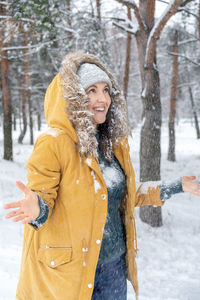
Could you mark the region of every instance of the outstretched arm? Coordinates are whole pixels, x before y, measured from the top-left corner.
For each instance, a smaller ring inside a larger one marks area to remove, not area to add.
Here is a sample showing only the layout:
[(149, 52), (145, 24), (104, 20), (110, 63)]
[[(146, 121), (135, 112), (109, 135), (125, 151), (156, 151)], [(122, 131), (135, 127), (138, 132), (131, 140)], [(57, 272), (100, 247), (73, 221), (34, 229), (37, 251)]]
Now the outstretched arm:
[(175, 194), (182, 192), (188, 192), (197, 196), (200, 196), (200, 184), (194, 180), (197, 178), (194, 176), (183, 176), (181, 179), (172, 181), (172, 182), (153, 181), (141, 183), (140, 184), (136, 194), (137, 198), (136, 199), (136, 206), (140, 206), (151, 205), (161, 206), (164, 202), (166, 200), (170, 198)]
[(6, 215), (7, 220), (8, 219), (12, 217), (14, 222), (22, 221), (23, 224), (26, 224), (35, 219), (39, 216), (40, 212), (40, 208), (37, 195), (25, 186), (22, 182), (18, 181), (17, 180), (16, 184), (19, 189), (24, 193), (24, 198), (18, 201), (9, 203), (9, 204), (4, 205), (4, 209), (14, 209)]

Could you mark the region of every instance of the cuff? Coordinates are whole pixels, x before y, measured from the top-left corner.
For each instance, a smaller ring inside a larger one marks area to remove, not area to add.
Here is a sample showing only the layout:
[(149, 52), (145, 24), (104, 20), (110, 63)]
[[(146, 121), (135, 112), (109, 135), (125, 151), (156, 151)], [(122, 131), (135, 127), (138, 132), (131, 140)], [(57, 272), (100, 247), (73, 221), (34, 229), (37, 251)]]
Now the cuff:
[(32, 220), (29, 224), (36, 226), (38, 228), (42, 226), (46, 221), (48, 217), (49, 212), (49, 208), (48, 204), (44, 202), (44, 201), (38, 193), (37, 195), (40, 208), (40, 214), (36, 219)]
[(162, 183), (160, 187), (160, 196), (162, 201), (168, 200), (169, 198), (175, 194), (179, 193), (184, 192), (182, 186), (182, 178), (180, 178), (172, 182), (168, 183)]

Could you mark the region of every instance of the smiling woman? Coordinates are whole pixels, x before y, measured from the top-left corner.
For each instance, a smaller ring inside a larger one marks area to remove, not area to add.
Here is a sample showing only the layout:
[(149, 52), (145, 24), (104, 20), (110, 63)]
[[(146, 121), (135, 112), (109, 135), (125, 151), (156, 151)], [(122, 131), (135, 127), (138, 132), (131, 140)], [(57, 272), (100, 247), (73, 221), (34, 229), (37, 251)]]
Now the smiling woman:
[(161, 206), (171, 196), (184, 190), (200, 196), (200, 185), (194, 181), (195, 177), (184, 177), (168, 185), (158, 182), (154, 184), (146, 183), (147, 187), (141, 185), (136, 189), (134, 172), (129, 153), (128, 136), (130, 134), (125, 100), (112, 75), (94, 55), (78, 52), (67, 55), (59, 72), (48, 87), (45, 98), (45, 116), (50, 129), (37, 139), (33, 152), (27, 163), (28, 175), (28, 183), (25, 187), (22, 182), (17, 182), (17, 186), (23, 191), (24, 199), (4, 205), (5, 209), (14, 209), (6, 216), (14, 221), (21, 221), (25, 224), (21, 271), (16, 296), (18, 300), (36, 300), (40, 299), (59, 300), (98, 300), (102, 299), (111, 300), (127, 300), (127, 283), (126, 279), (130, 280), (138, 297), (137, 267), (135, 259), (137, 252), (136, 230), (133, 212), (136, 206), (153, 205)]

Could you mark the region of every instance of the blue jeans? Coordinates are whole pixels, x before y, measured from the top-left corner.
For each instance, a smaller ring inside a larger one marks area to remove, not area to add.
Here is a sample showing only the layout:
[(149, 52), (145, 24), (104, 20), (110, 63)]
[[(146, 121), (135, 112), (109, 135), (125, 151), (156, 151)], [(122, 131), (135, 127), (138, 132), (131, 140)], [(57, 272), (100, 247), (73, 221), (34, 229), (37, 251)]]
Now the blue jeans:
[(121, 257), (114, 261), (109, 263), (103, 264), (98, 264), (96, 270), (94, 288), (92, 298), (91, 300), (126, 300), (127, 298), (127, 289), (126, 272), (125, 255), (122, 255)]

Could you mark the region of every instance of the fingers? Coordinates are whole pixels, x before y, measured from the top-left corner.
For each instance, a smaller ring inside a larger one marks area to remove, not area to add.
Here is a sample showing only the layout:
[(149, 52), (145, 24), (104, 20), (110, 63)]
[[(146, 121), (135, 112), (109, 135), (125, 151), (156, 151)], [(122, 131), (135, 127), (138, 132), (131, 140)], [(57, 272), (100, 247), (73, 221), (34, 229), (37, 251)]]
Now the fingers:
[(23, 213), (21, 209), (17, 209), (19, 210), (15, 210), (8, 213), (5, 217), (7, 219), (11, 218), (15, 216), (21, 215)]
[(28, 217), (23, 214), (24, 215), (20, 215), (12, 220), (14, 221), (12, 222), (17, 222), (22, 221), (23, 224), (25, 224), (29, 223), (32, 219), (31, 217)]
[(13, 218), (12, 220), (13, 222), (17, 222), (22, 221), (23, 224), (26, 224), (33, 220), (33, 217), (32, 216), (28, 216), (24, 214), (24, 212), (20, 209), (13, 211), (8, 213), (5, 217), (7, 219)]
[(196, 178), (196, 176), (183, 176), (182, 179), (185, 180), (195, 180)]
[(19, 189), (26, 195), (30, 193), (30, 190), (20, 181), (16, 181), (16, 184)]
[(21, 203), (21, 199), (20, 201), (13, 202), (6, 204), (5, 204), (3, 208), (5, 209), (16, 208), (21, 207), (22, 201)]

